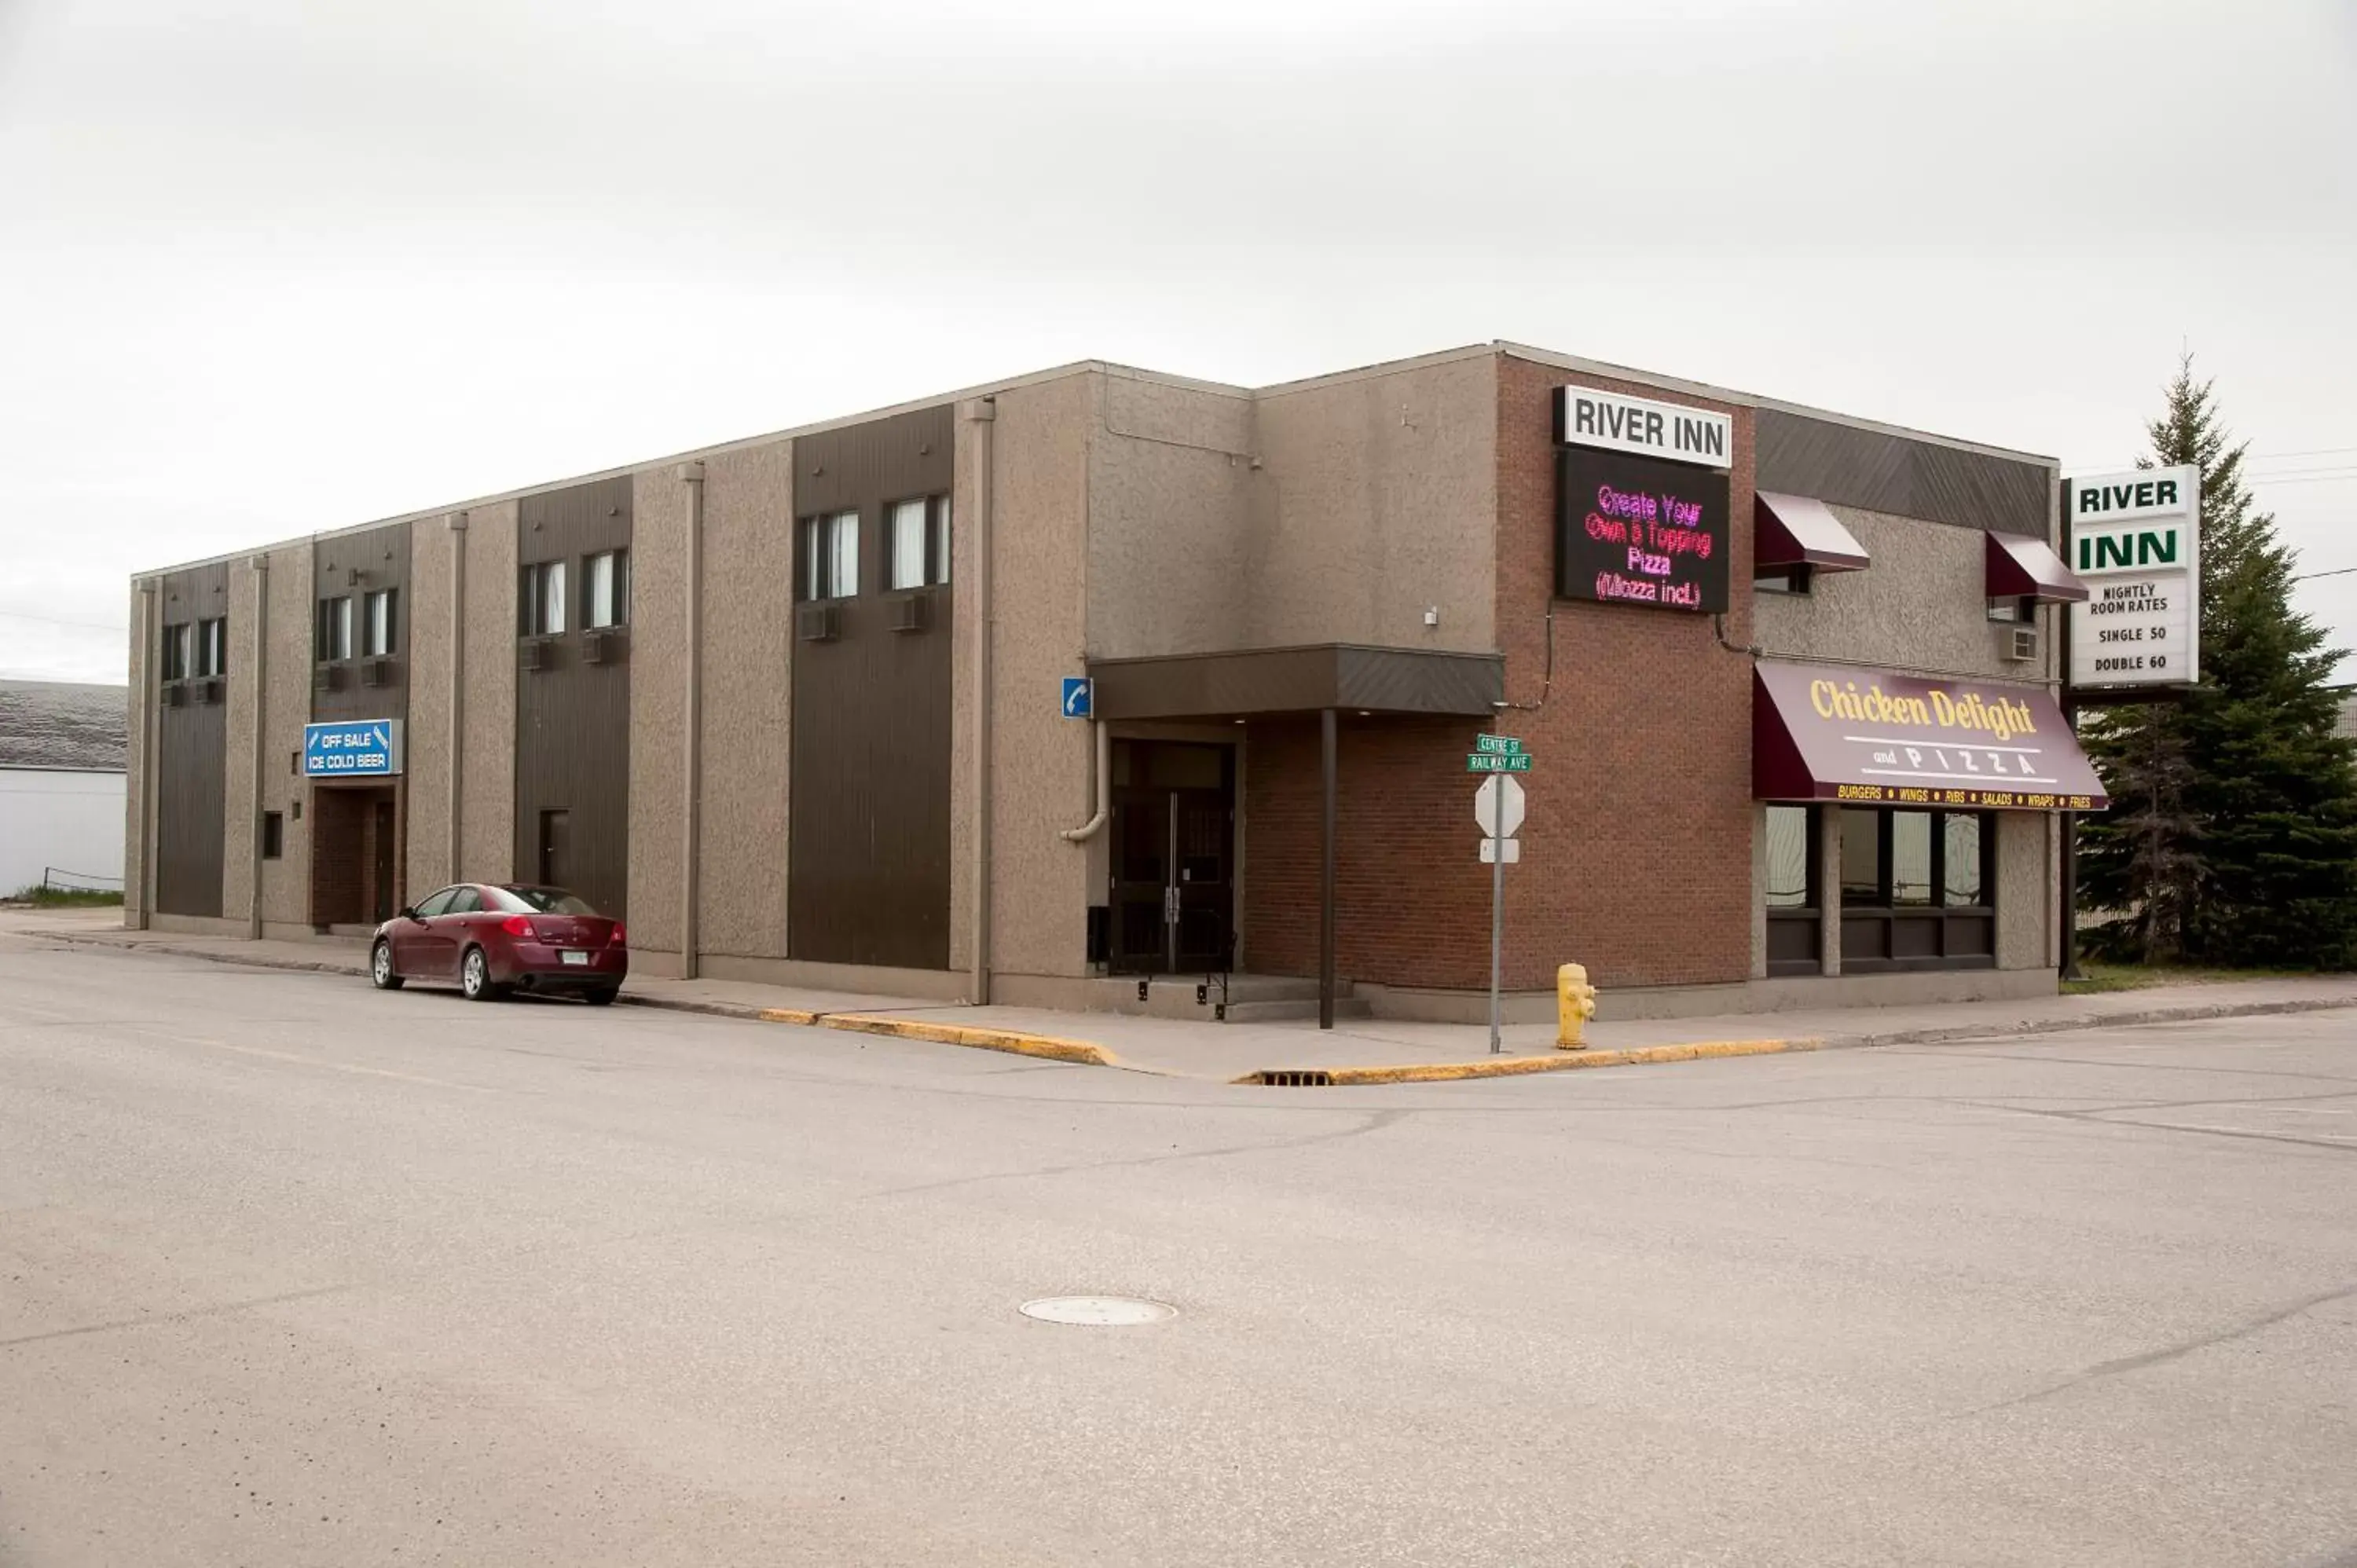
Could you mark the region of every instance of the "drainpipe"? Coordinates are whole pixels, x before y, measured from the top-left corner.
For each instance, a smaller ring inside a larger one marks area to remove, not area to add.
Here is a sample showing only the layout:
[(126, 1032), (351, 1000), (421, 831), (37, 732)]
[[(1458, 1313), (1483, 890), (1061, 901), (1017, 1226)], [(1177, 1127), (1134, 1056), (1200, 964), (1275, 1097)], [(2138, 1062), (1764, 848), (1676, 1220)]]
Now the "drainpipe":
[(974, 814), (971, 969), (968, 1001), (976, 1006), (988, 1004), (990, 997), (993, 694), (992, 658), (994, 621), (992, 575), (995, 473), (995, 399), (980, 397), (964, 404), (962, 416), (975, 426), (974, 585), (974, 736), (973, 790)]
[(1092, 838), (1103, 828), (1110, 816), (1111, 803), (1109, 729), (1106, 723), (1101, 720), (1094, 723), (1095, 756), (1095, 814), (1080, 827), (1060, 831), (1060, 836), (1067, 842), (1080, 843)]
[(463, 792), (466, 595), (466, 572), (468, 513), (458, 511), (445, 515), (444, 522), (452, 538), (452, 607), (450, 631), (450, 672), (448, 700), (448, 775), (447, 782), (447, 882), (461, 880), (463, 850)]
[(699, 971), (700, 838), (702, 586), (705, 470), (701, 460), (680, 463), (675, 476), (687, 489), (684, 735), (684, 790), (681, 936), (682, 978), (695, 979)]
[(268, 644), (269, 564), (267, 553), (253, 555), (250, 563), (255, 583), (255, 627), (253, 668), (254, 714), (250, 764), (250, 872), (247, 940), (259, 940), (263, 934), (263, 787), (268, 711), (267, 660)]
[(153, 581), (139, 584), (141, 605), (139, 634), (144, 646), (141, 688), (139, 692), (142, 764), (140, 811), (140, 897), (135, 929), (151, 929), (157, 877), (156, 797), (160, 759), (160, 586)]

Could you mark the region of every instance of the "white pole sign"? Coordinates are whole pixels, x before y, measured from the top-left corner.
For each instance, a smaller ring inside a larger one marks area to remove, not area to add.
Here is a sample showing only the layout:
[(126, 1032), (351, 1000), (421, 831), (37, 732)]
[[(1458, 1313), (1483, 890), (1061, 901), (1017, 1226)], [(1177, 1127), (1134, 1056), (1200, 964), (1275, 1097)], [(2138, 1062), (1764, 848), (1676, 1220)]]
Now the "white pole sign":
[(1475, 816), (1485, 835), (1499, 838), (1512, 838), (1517, 832), (1525, 815), (1525, 800), (1523, 789), (1518, 780), (1508, 775), (1491, 775), (1476, 789)]
[(2187, 465), (2065, 480), (2066, 536), (2070, 564), (2089, 588), (2089, 599), (2072, 606), (2071, 686), (2083, 690), (2190, 685), (2199, 679), (2200, 584), (2199, 522), (2200, 469)]

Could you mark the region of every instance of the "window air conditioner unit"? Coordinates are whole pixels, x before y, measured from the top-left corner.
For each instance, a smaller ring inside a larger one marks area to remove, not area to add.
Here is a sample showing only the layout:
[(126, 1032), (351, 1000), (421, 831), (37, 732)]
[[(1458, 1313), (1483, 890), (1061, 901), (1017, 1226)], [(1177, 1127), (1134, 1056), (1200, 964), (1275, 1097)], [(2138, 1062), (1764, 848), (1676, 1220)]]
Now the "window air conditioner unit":
[(210, 678), (200, 683), (200, 701), (207, 704), (220, 704), (225, 700), (225, 681), (219, 678)]
[(187, 691), (184, 685), (178, 683), (168, 683), (163, 689), (162, 698), (165, 705), (176, 707), (185, 705), (187, 699)]
[(835, 639), (840, 634), (839, 607), (831, 600), (802, 604), (796, 608), (796, 635), (798, 639), (808, 641), (827, 641)]
[(544, 638), (525, 640), (520, 646), (520, 665), (522, 670), (532, 671), (546, 671), (554, 668), (554, 657), (552, 640)]
[(2004, 657), (2014, 661), (2033, 661), (2040, 657), (2040, 632), (2036, 627), (2013, 627), (2005, 629)]
[(627, 645), (625, 635), (616, 628), (588, 631), (584, 639), (584, 662), (591, 664), (614, 664), (623, 661)]
[(321, 663), (315, 668), (315, 690), (324, 692), (342, 690), (346, 683), (346, 674), (342, 666), (332, 663)]
[(928, 628), (931, 622), (931, 595), (920, 592), (905, 595), (889, 602), (889, 628), (896, 632), (920, 632)]
[(374, 687), (385, 687), (394, 682), (394, 661), (387, 656), (369, 660), (362, 667), (361, 679), (364, 685)]

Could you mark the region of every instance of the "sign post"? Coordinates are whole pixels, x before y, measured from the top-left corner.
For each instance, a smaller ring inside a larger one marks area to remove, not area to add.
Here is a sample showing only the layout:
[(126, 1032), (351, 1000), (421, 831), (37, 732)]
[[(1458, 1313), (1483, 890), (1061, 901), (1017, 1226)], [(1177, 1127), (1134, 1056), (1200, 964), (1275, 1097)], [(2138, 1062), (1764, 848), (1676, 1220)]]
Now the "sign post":
[[(1475, 817), (1484, 834), (1482, 858), (1492, 865), (1492, 916), (1490, 1009), (1490, 1051), (1501, 1055), (1501, 1003), (1502, 956), (1502, 871), (1509, 860), (1518, 859), (1519, 842), (1513, 837), (1524, 818), (1524, 795), (1520, 782), (1509, 774), (1491, 770), (1475, 792)], [(1491, 757), (1501, 760), (1509, 756), (1527, 765), (1528, 757), (1516, 738), (1482, 735), (1476, 741), (1482, 749), (1469, 757), (1469, 765)], [(1511, 753), (1491, 749), (1495, 746), (1514, 748)]]

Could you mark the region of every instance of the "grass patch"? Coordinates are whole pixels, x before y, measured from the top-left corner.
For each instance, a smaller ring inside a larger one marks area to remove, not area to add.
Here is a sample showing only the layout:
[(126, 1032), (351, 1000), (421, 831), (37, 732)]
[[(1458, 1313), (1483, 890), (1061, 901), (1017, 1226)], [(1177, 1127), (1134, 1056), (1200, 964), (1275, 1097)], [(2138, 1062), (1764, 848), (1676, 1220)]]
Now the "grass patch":
[(36, 885), (21, 889), (9, 900), (46, 908), (118, 907), (124, 903), (122, 892), (91, 889), (65, 889)]
[(2061, 985), (2063, 994), (2085, 994), (2134, 990), (2167, 985), (2202, 985), (2268, 979), (2311, 977), (2315, 972), (2281, 969), (2233, 969), (2206, 966), (2161, 964), (2148, 965), (2083, 959), (2081, 965), (2085, 979)]

